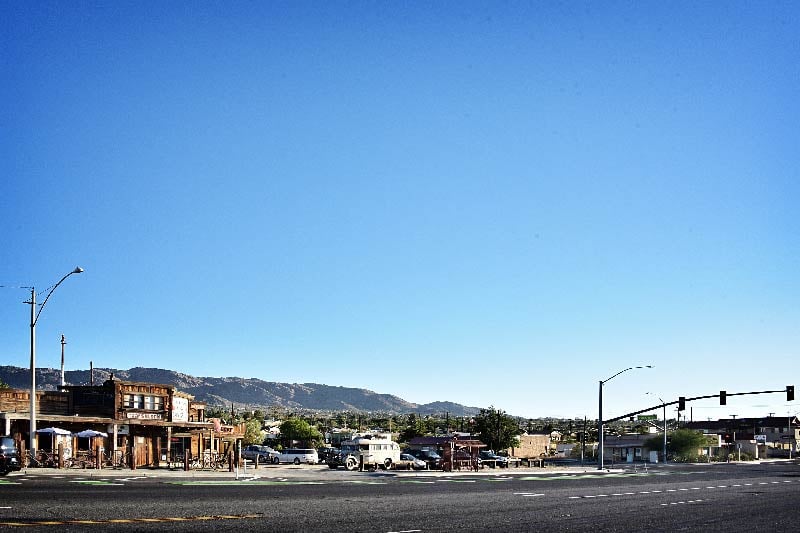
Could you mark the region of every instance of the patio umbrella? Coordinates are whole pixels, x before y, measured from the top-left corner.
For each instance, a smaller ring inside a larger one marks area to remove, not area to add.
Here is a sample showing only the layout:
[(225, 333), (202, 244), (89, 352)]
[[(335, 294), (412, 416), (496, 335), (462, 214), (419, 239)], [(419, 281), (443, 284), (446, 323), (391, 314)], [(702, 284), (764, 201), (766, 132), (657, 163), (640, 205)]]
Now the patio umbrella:
[(88, 429), (74, 434), (72, 435), (81, 438), (108, 437), (108, 433), (96, 431), (94, 430)]
[(36, 430), (36, 433), (47, 434), (51, 434), (51, 450), (55, 449), (55, 443), (54, 443), (56, 435), (69, 435), (72, 433), (67, 430), (55, 427), (49, 427)]
[(36, 430), (36, 433), (40, 433), (56, 435), (69, 435), (72, 433), (67, 430), (55, 427), (47, 427), (49, 428), (44, 428)]

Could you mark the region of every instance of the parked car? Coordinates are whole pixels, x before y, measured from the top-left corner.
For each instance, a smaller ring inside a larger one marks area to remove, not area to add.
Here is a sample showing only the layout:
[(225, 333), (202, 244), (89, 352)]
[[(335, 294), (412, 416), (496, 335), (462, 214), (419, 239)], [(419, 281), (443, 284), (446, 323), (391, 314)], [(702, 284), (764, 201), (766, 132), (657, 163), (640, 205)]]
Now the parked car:
[(265, 464), (270, 463), (275, 463), (279, 453), (270, 447), (257, 445), (247, 445), (242, 452), (242, 456), (246, 459), (254, 461), (257, 459), (259, 463)]
[(13, 438), (6, 436), (2, 436), (0, 439), (0, 475), (5, 475), (13, 471), (19, 471), (21, 468), (21, 463), (18, 451)]
[(506, 457), (495, 454), (492, 450), (483, 450), (479, 452), (479, 460), (481, 465), (488, 466), (494, 468), (495, 466), (503, 468), (508, 466), (508, 458)]
[(434, 469), (438, 470), (443, 468), (443, 459), (436, 451), (429, 449), (408, 449), (403, 453), (407, 453), (418, 459), (425, 461), (429, 469)]
[(428, 465), (424, 460), (417, 458), (412, 455), (408, 453), (401, 453), (400, 458), (401, 461), (409, 463), (411, 467), (415, 470), (419, 470), (426, 469)]
[(319, 462), (328, 464), (338, 456), (341, 450), (333, 447), (325, 447), (318, 450), (318, 454)]
[(310, 449), (289, 448), (282, 450), (273, 461), (276, 463), (291, 463), (298, 465), (302, 463), (313, 464), (317, 464), (320, 460), (316, 449)]

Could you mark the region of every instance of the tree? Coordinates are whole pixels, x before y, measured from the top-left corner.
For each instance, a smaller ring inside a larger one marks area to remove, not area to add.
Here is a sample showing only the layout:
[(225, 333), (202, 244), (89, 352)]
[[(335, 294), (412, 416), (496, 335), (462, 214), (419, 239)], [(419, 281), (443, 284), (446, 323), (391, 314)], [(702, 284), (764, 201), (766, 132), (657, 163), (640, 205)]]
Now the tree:
[(245, 424), (245, 433), (243, 439), (243, 444), (247, 445), (252, 444), (262, 444), (264, 439), (261, 428), (261, 421), (252, 417), (251, 419), (247, 420)]
[(307, 422), (298, 418), (293, 417), (284, 421), (280, 426), (280, 430), (282, 439), (286, 445), (291, 445), (292, 441), (299, 441), (305, 445), (314, 447), (323, 441), (323, 436), (318, 430)]
[[(684, 429), (680, 429), (670, 433), (667, 448), (667, 452), (677, 457), (693, 457), (697, 455), (699, 449), (703, 447), (706, 442), (706, 438), (702, 432)], [(644, 445), (651, 450), (661, 450), (663, 447), (663, 434), (646, 440)]]
[(425, 434), (425, 428), (423, 422), (412, 414), (409, 417), (409, 421), (407, 427), (399, 433), (399, 440), (402, 442), (407, 442), (414, 438), (422, 436)]
[(498, 451), (517, 446), (520, 432), (519, 426), (515, 418), (508, 415), (503, 411), (490, 406), (488, 409), (481, 409), (480, 413), (475, 417), (475, 422), (474, 431), (480, 435), (480, 440), (489, 446), (493, 450)]
[(10, 385), (6, 384), (1, 378), (0, 381), (0, 389), (9, 389), (11, 388)]

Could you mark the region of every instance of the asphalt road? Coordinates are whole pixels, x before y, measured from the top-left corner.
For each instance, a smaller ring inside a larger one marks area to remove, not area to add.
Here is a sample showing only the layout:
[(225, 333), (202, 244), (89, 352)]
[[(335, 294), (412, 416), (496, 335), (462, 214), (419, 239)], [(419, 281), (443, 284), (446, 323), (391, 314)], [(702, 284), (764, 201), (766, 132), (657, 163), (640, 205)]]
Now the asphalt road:
[(143, 477), (138, 471), (112, 476), (13, 475), (0, 479), (0, 530), (19, 528), (28, 531), (96, 531), (110, 527), (117, 531), (316, 531), (410, 532), (471, 531), (699, 531), (728, 532), (751, 531), (797, 531), (800, 517), (800, 464), (788, 462), (686, 466), (670, 465), (642, 470), (591, 471), (569, 474), (503, 471), (478, 474), (369, 474), (318, 469), (297, 475), (291, 471), (262, 471), (262, 478), (234, 480), (230, 474), (200, 478), (179, 476)]

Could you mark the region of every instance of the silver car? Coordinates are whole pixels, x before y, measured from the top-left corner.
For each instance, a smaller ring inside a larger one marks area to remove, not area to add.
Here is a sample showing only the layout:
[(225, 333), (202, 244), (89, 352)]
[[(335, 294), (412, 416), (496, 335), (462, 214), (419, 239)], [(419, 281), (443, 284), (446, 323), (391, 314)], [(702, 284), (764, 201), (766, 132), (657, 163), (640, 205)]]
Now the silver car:
[(267, 446), (253, 445), (247, 445), (242, 452), (242, 456), (246, 459), (254, 461), (257, 459), (260, 464), (276, 463), (279, 452)]
[(427, 468), (427, 464), (425, 461), (415, 457), (413, 455), (406, 453), (401, 453), (400, 457), (401, 461), (405, 461), (409, 462), (414, 470), (421, 470)]

